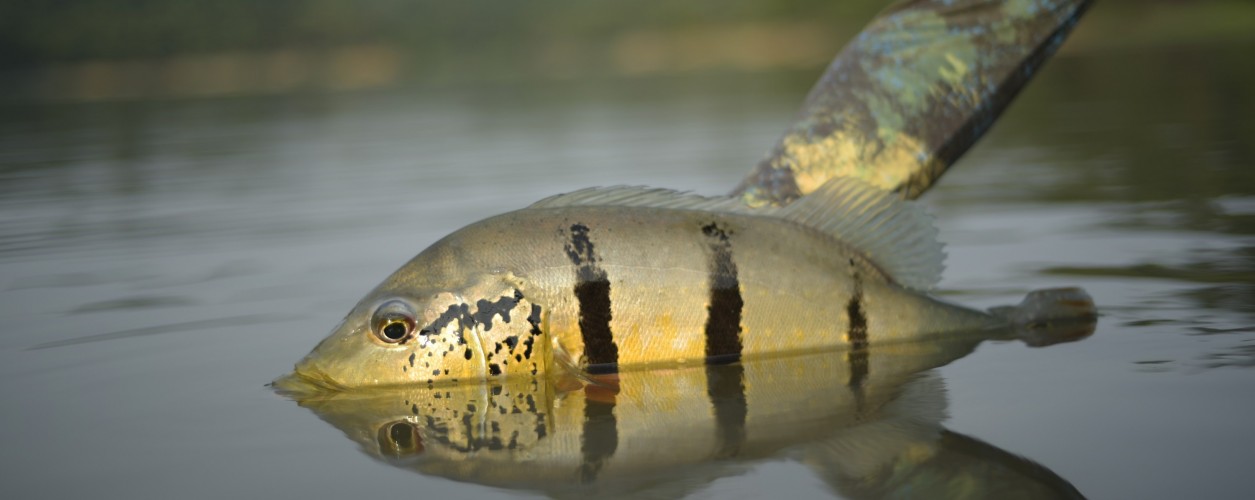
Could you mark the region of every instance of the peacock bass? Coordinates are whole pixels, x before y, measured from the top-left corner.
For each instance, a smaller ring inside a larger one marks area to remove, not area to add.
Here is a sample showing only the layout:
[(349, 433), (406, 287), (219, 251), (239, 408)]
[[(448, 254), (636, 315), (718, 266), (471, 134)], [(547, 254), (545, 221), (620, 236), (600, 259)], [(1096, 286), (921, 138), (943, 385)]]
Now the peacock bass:
[(918, 340), (953, 332), (1030, 325), (1055, 318), (1093, 316), (1093, 304), (1081, 290), (1036, 291), (1020, 306), (989, 313), (952, 305), (924, 293), (939, 280), (944, 256), (929, 216), (917, 205), (854, 179), (836, 178), (787, 207), (749, 208), (735, 198), (711, 198), (652, 188), (594, 188), (548, 198), (529, 207), (474, 223), (440, 240), (412, 259), (361, 300), (329, 337), (296, 365), (296, 376), (329, 388), (452, 383), (563, 372), (608, 377), (622, 370), (691, 364), (724, 364), (766, 355), (837, 348), (866, 353), (870, 346)]

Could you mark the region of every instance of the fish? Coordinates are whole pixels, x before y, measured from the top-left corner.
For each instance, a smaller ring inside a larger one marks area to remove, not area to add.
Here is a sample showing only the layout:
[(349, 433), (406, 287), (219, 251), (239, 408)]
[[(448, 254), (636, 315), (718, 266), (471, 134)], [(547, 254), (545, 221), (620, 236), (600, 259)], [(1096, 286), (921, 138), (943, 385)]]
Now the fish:
[[(793, 467), (804, 467), (844, 498), (880, 498), (898, 496), (953, 498), (1084, 498), (1077, 489), (1048, 468), (978, 440), (944, 428), (948, 407), (944, 381), (934, 369), (966, 356), (985, 342), (1017, 341), (1014, 329), (956, 332), (935, 341), (876, 345), (861, 353), (833, 348), (726, 364), (622, 372), (614, 385), (569, 378), (506, 378), (484, 383), (438, 387), (410, 386), (384, 391), (301, 391), (299, 378), (283, 387), (300, 405), (341, 431), (367, 455), (390, 466), (428, 476), (558, 498), (620, 497), (681, 498), (719, 479), (744, 474), (763, 459), (783, 459)], [(1075, 340), (1093, 332), (1093, 323), (1084, 321), (1039, 328), (1040, 339)]]
[(929, 215), (917, 204), (852, 178), (837, 178), (788, 206), (749, 208), (736, 198), (699, 196), (664, 189), (635, 187), (593, 188), (547, 198), (528, 207), (468, 225), (426, 248), (363, 298), (325, 340), (295, 366), (295, 375), (334, 391), (367, 387), (426, 386), (489, 382), (515, 377), (536, 379), (566, 373), (612, 381), (626, 371), (727, 364), (756, 358), (826, 349), (865, 353), (869, 348), (940, 338), (948, 333), (1013, 328), (1028, 337), (1037, 326), (1096, 316), (1093, 302), (1082, 289), (1056, 289), (1031, 293), (1020, 306), (984, 311), (954, 305), (925, 293), (940, 279), (944, 255)]
[(651, 188), (594, 188), (545, 199), (529, 207), (469, 225), (425, 249), (364, 297), (324, 341), (272, 386), (357, 442), (363, 452), (387, 464), (431, 476), (564, 498), (619, 497), (679, 498), (771, 458), (801, 462), (838, 497), (1085, 498), (1076, 488), (1048, 468), (942, 426), (946, 413), (945, 385), (934, 369), (961, 358), (986, 341), (1021, 341), (1034, 347), (1082, 339), (1093, 333), (1097, 315), (1092, 299), (1076, 287), (1033, 291), (1019, 304), (980, 311), (929, 296), (943, 269), (944, 254), (929, 217), (912, 200), (922, 194), (982, 135), (1064, 39), (1093, 0), (907, 0), (890, 7), (840, 53), (807, 97), (798, 118), (763, 161), (727, 196), (711, 198)]

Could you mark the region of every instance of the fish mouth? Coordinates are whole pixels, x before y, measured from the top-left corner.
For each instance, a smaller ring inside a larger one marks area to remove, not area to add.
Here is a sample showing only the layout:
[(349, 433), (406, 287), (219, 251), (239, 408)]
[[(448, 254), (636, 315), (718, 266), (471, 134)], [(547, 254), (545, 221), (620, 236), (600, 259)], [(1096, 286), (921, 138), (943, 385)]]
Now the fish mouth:
[(327, 398), (345, 390), (346, 388), (319, 370), (304, 368), (299, 364), (294, 371), (279, 377), (266, 385), (280, 395), (298, 402), (309, 400)]

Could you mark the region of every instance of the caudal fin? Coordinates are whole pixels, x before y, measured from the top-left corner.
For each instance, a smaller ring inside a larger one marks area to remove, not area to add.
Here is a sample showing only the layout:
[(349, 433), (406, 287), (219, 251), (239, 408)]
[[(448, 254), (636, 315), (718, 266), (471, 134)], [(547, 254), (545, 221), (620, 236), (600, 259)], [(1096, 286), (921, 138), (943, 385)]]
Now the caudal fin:
[(1005, 306), (993, 308), (989, 312), (1008, 321), (1014, 328), (1018, 336), (1028, 345), (1037, 347), (1083, 339), (1093, 333), (1097, 319), (1097, 310), (1091, 297), (1082, 288), (1071, 287), (1037, 290), (1030, 292), (1021, 303), (1015, 306)]

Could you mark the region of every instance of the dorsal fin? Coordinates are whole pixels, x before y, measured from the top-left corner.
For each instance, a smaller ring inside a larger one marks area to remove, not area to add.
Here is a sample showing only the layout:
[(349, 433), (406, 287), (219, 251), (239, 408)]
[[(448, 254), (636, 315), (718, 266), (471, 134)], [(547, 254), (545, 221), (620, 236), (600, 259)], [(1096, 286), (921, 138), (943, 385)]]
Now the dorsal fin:
[(740, 199), (721, 196), (710, 197), (663, 188), (657, 188), (642, 186), (612, 186), (587, 188), (546, 198), (532, 204), (527, 208), (552, 208), (582, 206), (613, 206), (653, 208), (758, 214), (767, 214), (766, 210), (761, 212), (746, 209)]
[(837, 178), (829, 181), (814, 192), (783, 208), (770, 207), (750, 208), (737, 198), (703, 196), (666, 189), (634, 186), (628, 187), (590, 188), (549, 197), (528, 207), (534, 209), (585, 206), (618, 206), (732, 213), (751, 216), (783, 218), (830, 235), (875, 263), (896, 282), (907, 287), (922, 290), (930, 288), (940, 280), (945, 255), (930, 218), (920, 206), (852, 178)]
[(777, 211), (780, 216), (831, 235), (862, 253), (901, 285), (918, 290), (928, 290), (941, 280), (945, 256), (943, 246), (937, 239), (938, 232), (932, 222), (932, 218), (919, 203), (905, 200), (854, 178), (833, 178), (810, 194)]

